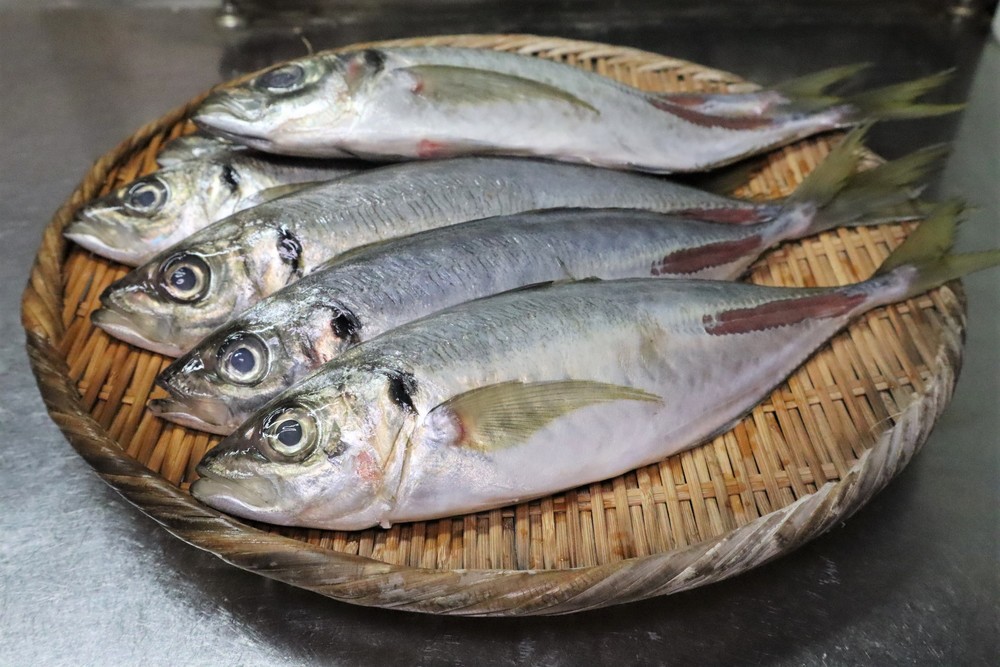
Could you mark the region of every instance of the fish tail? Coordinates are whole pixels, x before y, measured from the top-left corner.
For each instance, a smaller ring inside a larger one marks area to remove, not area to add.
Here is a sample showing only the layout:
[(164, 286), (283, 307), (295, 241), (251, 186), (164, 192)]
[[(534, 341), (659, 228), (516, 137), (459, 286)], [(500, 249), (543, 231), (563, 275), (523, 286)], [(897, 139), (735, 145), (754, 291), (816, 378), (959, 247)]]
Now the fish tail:
[(871, 63), (857, 63), (831, 68), (809, 74), (777, 84), (771, 88), (782, 95), (788, 103), (804, 110), (810, 108), (824, 108), (838, 103), (840, 98), (827, 94), (828, 89), (851, 78), (871, 66)]
[(854, 171), (861, 158), (862, 141), (869, 126), (865, 125), (852, 131), (807, 178), (786, 202), (786, 209), (775, 222), (776, 234), (781, 240), (809, 236), (841, 226), (857, 226), (918, 219), (929, 213), (929, 205), (918, 200), (925, 180), (932, 171), (939, 166), (948, 149), (946, 145), (934, 145), (862, 172)]
[(945, 104), (923, 103), (915, 101), (929, 92), (941, 87), (951, 78), (952, 70), (948, 70), (933, 75), (853, 95), (842, 99), (839, 108), (842, 126), (879, 120), (923, 118), (956, 112), (964, 108), (964, 104)]
[(951, 253), (955, 233), (965, 207), (961, 201), (951, 200), (938, 205), (921, 225), (914, 230), (905, 241), (892, 252), (872, 277), (860, 285), (868, 285), (876, 296), (871, 306), (881, 305), (913, 297), (948, 282), (972, 273), (1000, 265), (1000, 249), (971, 253)]

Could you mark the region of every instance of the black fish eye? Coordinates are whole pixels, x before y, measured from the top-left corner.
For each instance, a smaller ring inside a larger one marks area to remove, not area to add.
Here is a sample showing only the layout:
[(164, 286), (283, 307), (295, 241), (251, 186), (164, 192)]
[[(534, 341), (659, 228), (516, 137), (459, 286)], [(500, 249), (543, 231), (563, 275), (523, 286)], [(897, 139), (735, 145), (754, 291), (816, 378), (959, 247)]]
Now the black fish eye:
[(305, 74), (303, 68), (299, 65), (295, 64), (291, 64), (271, 70), (263, 74), (256, 80), (259, 87), (275, 90), (289, 89), (299, 84), (303, 79)]
[(197, 277), (192, 267), (188, 266), (180, 266), (171, 275), (169, 279), (172, 286), (180, 290), (189, 290), (193, 289), (197, 281)]
[(247, 347), (240, 347), (231, 354), (230, 359), (230, 365), (236, 370), (241, 373), (248, 373), (254, 370), (256, 363), (252, 353)]
[(302, 441), (303, 431), (301, 423), (293, 419), (289, 419), (280, 423), (277, 428), (277, 438), (279, 442), (287, 447), (294, 447)]
[(161, 266), (159, 270), (158, 285), (168, 298), (180, 302), (191, 302), (199, 300), (207, 294), (210, 282), (210, 270), (204, 260), (197, 256), (182, 253), (168, 258)]
[(129, 186), (122, 200), (124, 206), (132, 212), (141, 215), (152, 215), (161, 209), (165, 203), (169, 194), (167, 186), (158, 178), (151, 178), (136, 182)]
[(234, 383), (246, 385), (258, 383), (267, 374), (268, 354), (268, 349), (266, 345), (256, 334), (242, 332), (229, 336), (219, 348), (218, 357), (219, 361), (218, 370), (224, 379)]
[(316, 421), (310, 412), (303, 407), (293, 407), (279, 408), (266, 417), (263, 424), (262, 433), (265, 445), (264, 452), (270, 458), (279, 462), (295, 462), (303, 460), (315, 447), (318, 441), (318, 429)]

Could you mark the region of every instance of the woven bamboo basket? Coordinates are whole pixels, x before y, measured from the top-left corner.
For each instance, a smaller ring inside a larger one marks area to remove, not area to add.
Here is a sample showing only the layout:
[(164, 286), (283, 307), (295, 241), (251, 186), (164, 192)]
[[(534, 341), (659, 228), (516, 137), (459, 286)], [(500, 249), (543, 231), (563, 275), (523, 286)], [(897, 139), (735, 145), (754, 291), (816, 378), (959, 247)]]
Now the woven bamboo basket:
[[(797, 547), (851, 515), (905, 466), (926, 437), (951, 395), (961, 356), (965, 308), (957, 286), (945, 287), (907, 302), (870, 312), (826, 346), (731, 430), (698, 447), (616, 478), (519, 505), (469, 515), (355, 532), (288, 529), (236, 520), (197, 503), (188, 493), (198, 460), (218, 439), (162, 421), (146, 410), (146, 400), (159, 394), (152, 381), (170, 360), (113, 339), (89, 323), (100, 292), (128, 269), (65, 243), (60, 233), (81, 204), (155, 168), (155, 156), (164, 141), (194, 129), (186, 118), (201, 97), (146, 126), (99, 160), (47, 227), (23, 300), (22, 314), (31, 362), (50, 414), (72, 444), (109, 485), (176, 536), (245, 569), (347, 602), (425, 612), (471, 615), (561, 614), (676, 592), (731, 577)], [(732, 75), (659, 55), (607, 45), (532, 36), (453, 36), (391, 42), (398, 45), (458, 45), (507, 50), (563, 61), (651, 91), (736, 91), (750, 87)], [(774, 250), (754, 266), (749, 280), (759, 283), (802, 286), (843, 284), (867, 277), (908, 231), (901, 225), (834, 231)], [(765, 169), (735, 194), (769, 199), (787, 195), (829, 151), (829, 140), (818, 137), (772, 153)]]

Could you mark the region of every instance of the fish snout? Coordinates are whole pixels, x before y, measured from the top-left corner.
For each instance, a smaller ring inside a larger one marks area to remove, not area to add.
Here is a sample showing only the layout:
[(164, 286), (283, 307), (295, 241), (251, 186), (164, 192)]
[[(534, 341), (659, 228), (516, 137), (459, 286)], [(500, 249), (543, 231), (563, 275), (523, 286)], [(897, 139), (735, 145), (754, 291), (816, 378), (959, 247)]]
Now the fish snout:
[(129, 266), (136, 266), (147, 260), (150, 254), (141, 241), (115, 218), (117, 209), (107, 208), (80, 211), (74, 220), (69, 223), (63, 233), (64, 237), (85, 249), (96, 254)]
[[(203, 401), (196, 400), (192, 401), (172, 397), (166, 398), (151, 399), (146, 405), (155, 416), (180, 425), (202, 431), (219, 435), (229, 435), (233, 429), (228, 423), (230, 421), (228, 412), (222, 404), (211, 404), (205, 405)], [(203, 419), (202, 415), (209, 415)]]
[(155, 289), (145, 280), (132, 280), (129, 275), (108, 286), (99, 297), (101, 307), (91, 313), (91, 322), (114, 337), (134, 345), (168, 356), (175, 357), (186, 351), (174, 341), (175, 337), (170, 335), (170, 319), (157, 312), (156, 308)]
[(222, 131), (223, 133), (244, 134), (246, 130), (246, 124), (260, 121), (266, 114), (268, 106), (265, 99), (259, 95), (252, 95), (234, 90), (220, 90), (208, 96), (194, 114), (193, 121), (199, 126), (212, 131)]
[[(274, 512), (277, 505), (277, 496), (274, 487), (261, 478), (232, 475), (220, 469), (226, 460), (215, 453), (218, 447), (209, 451), (198, 465), (196, 469), (200, 477), (190, 486), (190, 492), (198, 501), (223, 512), (250, 519), (259, 519)], [(280, 523), (276, 518), (271, 518), (272, 522)]]

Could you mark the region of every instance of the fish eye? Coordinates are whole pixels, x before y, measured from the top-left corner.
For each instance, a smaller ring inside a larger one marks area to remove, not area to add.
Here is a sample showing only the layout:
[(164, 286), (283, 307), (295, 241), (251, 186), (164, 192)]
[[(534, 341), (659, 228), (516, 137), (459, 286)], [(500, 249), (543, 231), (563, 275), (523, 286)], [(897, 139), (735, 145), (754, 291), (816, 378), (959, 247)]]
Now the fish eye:
[(218, 363), (217, 367), (220, 373), (226, 380), (239, 384), (249, 385), (260, 381), (267, 372), (268, 364), (268, 351), (266, 346), (260, 338), (254, 334), (248, 333), (239, 333), (227, 338), (220, 347), (218, 353)]
[(160, 267), (158, 277), (158, 286), (165, 295), (172, 300), (184, 303), (194, 302), (201, 299), (207, 294), (210, 282), (210, 269), (203, 259), (197, 256), (185, 253), (181, 253), (168, 258)]
[(318, 431), (316, 419), (305, 408), (295, 406), (277, 409), (266, 417), (263, 424), (262, 434), (266, 449), (265, 454), (279, 462), (294, 462), (303, 460), (316, 446), (318, 439)]
[(167, 200), (169, 193), (168, 188), (164, 182), (157, 178), (148, 178), (134, 183), (129, 187), (122, 199), (124, 206), (133, 213), (146, 216), (154, 214), (161, 209)]
[(286, 90), (295, 87), (303, 81), (305, 73), (303, 68), (297, 64), (289, 64), (266, 72), (256, 79), (256, 84), (258, 87), (272, 90)]

